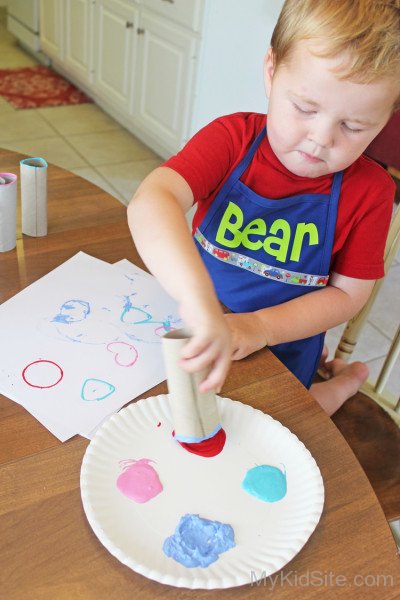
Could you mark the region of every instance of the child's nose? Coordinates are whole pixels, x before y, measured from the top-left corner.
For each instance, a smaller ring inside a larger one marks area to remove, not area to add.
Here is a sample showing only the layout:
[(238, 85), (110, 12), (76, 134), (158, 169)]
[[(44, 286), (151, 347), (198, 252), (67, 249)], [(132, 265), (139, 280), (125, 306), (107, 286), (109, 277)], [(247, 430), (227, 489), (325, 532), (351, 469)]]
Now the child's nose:
[(328, 148), (333, 145), (334, 137), (334, 129), (332, 125), (328, 123), (321, 122), (315, 123), (313, 127), (309, 132), (309, 139), (317, 145), (324, 148)]

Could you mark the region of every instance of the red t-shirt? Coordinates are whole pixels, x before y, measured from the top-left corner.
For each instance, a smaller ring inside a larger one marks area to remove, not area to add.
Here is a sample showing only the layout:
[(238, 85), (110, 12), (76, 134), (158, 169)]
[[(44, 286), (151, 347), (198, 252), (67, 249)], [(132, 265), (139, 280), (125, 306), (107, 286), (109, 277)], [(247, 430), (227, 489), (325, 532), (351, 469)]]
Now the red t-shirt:
[[(363, 279), (376, 279), (384, 276), (383, 256), (386, 238), (392, 214), (395, 189), (394, 182), (388, 173), (374, 161), (363, 155), (345, 170), (341, 188), (331, 266), (332, 270), (345, 276)], [(201, 222), (215, 196), (233, 169), (242, 159), (256, 136), (266, 124), (266, 116), (258, 113), (236, 113), (217, 119), (199, 131), (178, 154), (166, 161), (164, 165), (176, 171), (185, 179), (192, 190), (197, 207), (193, 222), (193, 232)], [(314, 178), (300, 177), (292, 173), (281, 164), (272, 150), (266, 136), (262, 141), (248, 168), (242, 176), (241, 181), (260, 196), (277, 199), (304, 193), (330, 193), (333, 176), (329, 175)]]

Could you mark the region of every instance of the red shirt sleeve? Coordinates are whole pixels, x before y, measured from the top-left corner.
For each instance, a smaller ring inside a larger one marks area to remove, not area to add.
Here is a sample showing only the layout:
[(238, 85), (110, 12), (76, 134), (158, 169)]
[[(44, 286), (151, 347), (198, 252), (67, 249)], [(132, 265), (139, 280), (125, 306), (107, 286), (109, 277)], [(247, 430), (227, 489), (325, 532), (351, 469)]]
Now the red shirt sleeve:
[(231, 169), (234, 162), (234, 145), (223, 119), (217, 119), (203, 128), (192, 137), (180, 152), (166, 161), (163, 166), (171, 168), (178, 172), (186, 181), (192, 190), (195, 202), (203, 200), (209, 196), (219, 185)]
[(332, 261), (332, 270), (343, 275), (360, 279), (376, 279), (384, 276), (383, 256), (389, 227), (393, 211), (393, 206), (395, 191), (395, 185), (389, 174), (373, 160), (363, 156), (347, 170), (343, 179), (341, 201), (343, 205), (339, 205), (338, 217)]

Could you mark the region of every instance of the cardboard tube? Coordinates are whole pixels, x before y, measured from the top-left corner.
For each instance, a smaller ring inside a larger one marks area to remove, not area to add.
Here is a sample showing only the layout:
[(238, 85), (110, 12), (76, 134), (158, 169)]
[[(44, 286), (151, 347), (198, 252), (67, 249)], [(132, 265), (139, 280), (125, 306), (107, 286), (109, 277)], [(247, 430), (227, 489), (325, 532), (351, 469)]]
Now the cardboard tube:
[(5, 252), (14, 249), (16, 246), (16, 211), (17, 189), (17, 175), (10, 173), (0, 173), (0, 252)]
[(162, 337), (164, 358), (166, 367), (169, 398), (176, 439), (181, 442), (196, 443), (213, 437), (221, 427), (215, 394), (214, 392), (200, 393), (197, 387), (204, 377), (205, 371), (193, 373), (189, 373), (179, 366), (183, 347), (191, 336), (186, 329), (178, 329), (168, 333)]
[(42, 158), (38, 157), (36, 158), (28, 158), (20, 161), (21, 193), (22, 225), (22, 233), (34, 237), (39, 237), (47, 235), (47, 162)]

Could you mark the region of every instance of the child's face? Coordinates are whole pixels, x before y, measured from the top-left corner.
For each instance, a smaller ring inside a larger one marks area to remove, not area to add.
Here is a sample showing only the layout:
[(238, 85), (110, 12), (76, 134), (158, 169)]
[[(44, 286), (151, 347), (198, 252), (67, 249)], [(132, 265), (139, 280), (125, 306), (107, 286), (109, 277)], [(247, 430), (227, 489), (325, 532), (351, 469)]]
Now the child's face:
[(267, 130), (271, 147), (282, 164), (295, 175), (313, 178), (345, 169), (357, 159), (384, 126), (389, 118), (398, 90), (395, 80), (383, 79), (367, 84), (363, 84), (338, 78), (331, 69), (343, 65), (343, 59), (317, 57), (309, 51), (315, 47), (315, 42), (303, 41), (298, 43), (288, 63), (282, 64), (274, 71), (273, 58), (270, 50), (265, 59), (265, 84), (269, 101)]

